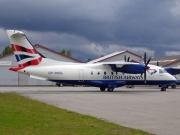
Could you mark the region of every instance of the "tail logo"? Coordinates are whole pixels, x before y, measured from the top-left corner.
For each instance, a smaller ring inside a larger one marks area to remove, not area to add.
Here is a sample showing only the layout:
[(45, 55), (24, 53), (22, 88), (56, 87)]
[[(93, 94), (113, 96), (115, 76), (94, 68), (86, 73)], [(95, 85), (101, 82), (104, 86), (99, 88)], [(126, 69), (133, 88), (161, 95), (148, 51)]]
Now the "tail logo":
[(18, 63), (19, 68), (22, 69), (28, 66), (33, 65), (37, 65), (41, 62), (42, 58), (34, 48), (32, 46), (32, 49), (26, 48), (18, 45), (12, 44), (11, 44), (13, 51), (15, 55), (16, 59)]

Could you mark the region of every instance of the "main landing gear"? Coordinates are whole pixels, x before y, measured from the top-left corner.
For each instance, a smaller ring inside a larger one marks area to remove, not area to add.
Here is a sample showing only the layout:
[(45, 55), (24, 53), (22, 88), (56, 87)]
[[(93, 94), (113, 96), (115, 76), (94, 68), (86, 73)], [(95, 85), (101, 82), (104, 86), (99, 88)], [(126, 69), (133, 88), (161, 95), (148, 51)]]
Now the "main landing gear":
[(161, 88), (161, 91), (166, 91), (166, 88)]
[(101, 92), (102, 91), (105, 91), (106, 87), (100, 87)]
[[(108, 88), (107, 89), (108, 92), (113, 92), (114, 88), (110, 87)], [(100, 87), (101, 92), (102, 91), (105, 91), (106, 89), (106, 87)]]
[(172, 85), (171, 87), (172, 89), (176, 89), (176, 85)]

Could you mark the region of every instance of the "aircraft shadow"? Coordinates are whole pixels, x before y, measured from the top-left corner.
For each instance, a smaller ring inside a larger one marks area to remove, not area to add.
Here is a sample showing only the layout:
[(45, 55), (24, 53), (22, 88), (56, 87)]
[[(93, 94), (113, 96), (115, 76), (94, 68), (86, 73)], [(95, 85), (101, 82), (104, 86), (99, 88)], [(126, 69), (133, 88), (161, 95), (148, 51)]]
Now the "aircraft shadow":
[[(20, 92), (18, 93), (25, 94), (115, 94), (120, 93), (118, 94), (127, 93), (163, 93), (162, 91), (158, 90), (115, 90), (112, 92), (104, 91), (104, 92), (96, 90), (60, 90), (56, 91), (52, 90), (53, 91), (49, 90), (48, 91), (46, 90), (40, 90), (36, 91), (26, 91)], [(167, 90), (166, 92), (168, 92)]]

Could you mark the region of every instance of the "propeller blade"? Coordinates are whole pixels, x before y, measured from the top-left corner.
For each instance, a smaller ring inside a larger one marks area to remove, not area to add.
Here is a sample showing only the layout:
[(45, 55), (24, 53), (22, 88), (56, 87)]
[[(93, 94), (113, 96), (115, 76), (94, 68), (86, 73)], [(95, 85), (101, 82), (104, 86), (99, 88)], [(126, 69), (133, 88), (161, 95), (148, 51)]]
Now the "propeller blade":
[(144, 63), (146, 66), (146, 51), (144, 54)]
[(151, 59), (149, 58), (146, 64), (146, 67), (148, 65)]
[(129, 62), (130, 58), (131, 57), (128, 57), (127, 62)]
[(144, 81), (146, 84), (146, 71), (145, 69), (144, 76)]
[(157, 61), (157, 66), (159, 66), (159, 61)]
[(126, 63), (126, 55), (124, 55), (124, 60)]

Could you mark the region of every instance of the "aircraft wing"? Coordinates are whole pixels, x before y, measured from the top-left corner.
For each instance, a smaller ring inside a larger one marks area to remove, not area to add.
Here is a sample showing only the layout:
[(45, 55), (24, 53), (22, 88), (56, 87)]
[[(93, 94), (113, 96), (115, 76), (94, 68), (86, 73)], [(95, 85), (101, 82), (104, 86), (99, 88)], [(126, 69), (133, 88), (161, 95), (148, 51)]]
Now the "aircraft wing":
[(180, 74), (180, 68), (178, 67), (168, 67), (164, 68), (166, 71), (172, 75), (175, 75)]
[(115, 72), (120, 72), (134, 74), (143, 74), (145, 70), (145, 65), (143, 64), (128, 62), (105, 62), (101, 64), (106, 65), (107, 65), (111, 67), (111, 69)]

